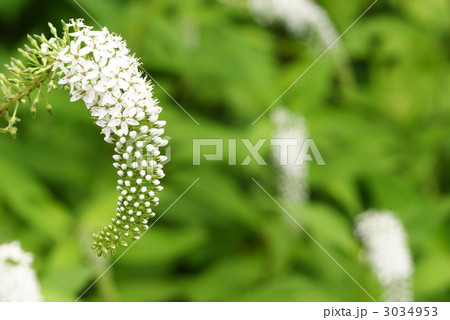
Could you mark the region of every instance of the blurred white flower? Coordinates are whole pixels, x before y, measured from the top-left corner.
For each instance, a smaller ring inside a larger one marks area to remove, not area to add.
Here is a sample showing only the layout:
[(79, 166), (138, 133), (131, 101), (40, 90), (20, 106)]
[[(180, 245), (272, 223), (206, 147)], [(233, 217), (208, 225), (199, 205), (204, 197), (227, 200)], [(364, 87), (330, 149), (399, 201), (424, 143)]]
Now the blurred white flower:
[(390, 211), (378, 211), (370, 210), (357, 217), (355, 233), (361, 240), (367, 251), (367, 256), (368, 260), (384, 289), (383, 301), (412, 301), (413, 298), (411, 290), (411, 277), (413, 273), (413, 264), (407, 238), (407, 234), (401, 222)]
[(282, 202), (291, 210), (295, 210), (308, 199), (309, 194), (308, 181), (308, 166), (306, 161), (301, 165), (296, 165), (296, 160), (299, 155), (303, 145), (308, 136), (304, 118), (293, 114), (288, 110), (284, 108), (279, 108), (272, 114), (271, 118), (276, 128), (271, 141), (277, 141), (284, 146), (272, 145), (272, 155), (274, 163), (278, 168), (277, 188)]
[(287, 30), (297, 37), (306, 36), (310, 31), (326, 48), (331, 45), (338, 39), (339, 35), (325, 10), (312, 0), (249, 0), (249, 7), (259, 21), (264, 24), (278, 22), (284, 24)]
[(199, 46), (201, 42), (201, 38), (200, 29), (195, 23), (187, 19), (183, 19), (181, 23), (182, 24), (183, 36), (183, 42), (185, 46), (188, 50), (195, 51)]
[(33, 261), (33, 258), (31, 254), (23, 251), (19, 243), (15, 241), (11, 243), (0, 245), (0, 302), (37, 302), (42, 300), (39, 284), (34, 270), (31, 265)]

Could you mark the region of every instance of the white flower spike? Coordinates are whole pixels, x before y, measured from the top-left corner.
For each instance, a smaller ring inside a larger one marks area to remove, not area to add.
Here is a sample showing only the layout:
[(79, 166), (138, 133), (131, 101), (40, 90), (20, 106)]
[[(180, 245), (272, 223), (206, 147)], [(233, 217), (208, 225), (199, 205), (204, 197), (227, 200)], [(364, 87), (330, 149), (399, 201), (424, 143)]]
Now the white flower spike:
[(327, 47), (331, 45), (339, 36), (326, 11), (312, 0), (249, 0), (249, 4), (250, 10), (254, 13), (258, 20), (264, 23), (269, 23), (280, 22), (295, 36), (304, 36), (308, 31), (312, 32), (323, 46)]
[(306, 161), (301, 165), (296, 165), (296, 161), (304, 143), (308, 137), (308, 133), (304, 118), (291, 113), (288, 109), (279, 107), (272, 114), (271, 119), (275, 126), (275, 131), (271, 139), (286, 140), (292, 140), (287, 149), (287, 152), (282, 152), (283, 150), (277, 145), (272, 146), (273, 161), (278, 168), (279, 174), (277, 184), (278, 190), (283, 203), (293, 209), (304, 203), (309, 198), (308, 175), (308, 166)]
[[(119, 245), (127, 246), (126, 239), (137, 239), (147, 227), (148, 219), (155, 215), (148, 206), (156, 206), (159, 200), (154, 194), (162, 190), (159, 181), (164, 175), (161, 165), (167, 158), (160, 154), (159, 148), (167, 144), (167, 140), (162, 139), (164, 121), (159, 121), (159, 114), (162, 110), (152, 93), (153, 87), (139, 70), (140, 63), (130, 52), (124, 40), (118, 35), (109, 32), (107, 28), (96, 31), (79, 19), (63, 24), (63, 37), (58, 36), (56, 29), (50, 24), (51, 31), (54, 37), (48, 40), (43, 36), (28, 37), (34, 48), (27, 47), (22, 52), (29, 66), (13, 59), (9, 68), (14, 77), (12, 82), (0, 73), (0, 115), (9, 121), (8, 127), (0, 130), (15, 136), (17, 130), (14, 125), (19, 120), (16, 116), (17, 107), (28, 99), (33, 91), (39, 91), (31, 110), (34, 114), (43, 86), (48, 86), (50, 90), (56, 87), (55, 82), (70, 92), (72, 101), (82, 100), (104, 136), (105, 141), (115, 145), (114, 167), (118, 169), (118, 175), (126, 181), (117, 187), (120, 193), (117, 211), (117, 218), (112, 219), (112, 223), (94, 236), (93, 248), (100, 255), (114, 254)], [(9, 114), (10, 107), (15, 105), (14, 115)], [(46, 109), (51, 111), (49, 104)]]
[(31, 266), (34, 257), (29, 253), (23, 251), (19, 243), (15, 241), (11, 243), (0, 245), (0, 302), (38, 302), (42, 300), (39, 284), (34, 270)]
[(392, 301), (407, 302), (413, 300), (411, 288), (411, 279), (413, 272), (413, 264), (407, 240), (407, 234), (401, 222), (390, 211), (378, 211), (370, 210), (357, 217), (357, 221), (355, 233), (361, 240), (367, 251), (367, 256), (368, 260), (384, 289), (383, 300), (388, 302)]

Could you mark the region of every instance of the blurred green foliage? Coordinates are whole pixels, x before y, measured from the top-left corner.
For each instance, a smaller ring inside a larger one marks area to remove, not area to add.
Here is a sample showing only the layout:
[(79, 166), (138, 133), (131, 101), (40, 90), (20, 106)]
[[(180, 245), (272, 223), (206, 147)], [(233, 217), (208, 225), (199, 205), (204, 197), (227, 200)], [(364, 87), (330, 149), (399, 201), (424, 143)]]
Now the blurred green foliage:
[[(192, 138), (270, 138), (273, 127), (267, 114), (253, 126), (249, 125), (322, 53), (315, 45), (292, 37), (280, 27), (260, 28), (245, 7), (207, 0), (78, 0), (99, 23), (122, 35), (156, 81), (198, 121), (198, 126), (156, 84), (155, 93), (164, 109), (161, 117), (167, 121), (167, 133), (171, 138), (172, 161), (166, 167), (165, 189), (161, 194), (160, 215), (195, 179), (201, 178), (100, 280), (81, 299), (87, 301), (364, 301), (370, 300), (330, 258), (302, 232), (290, 232), (282, 211), (250, 178), (255, 177), (271, 194), (276, 194), (275, 182), (276, 170), (270, 166), (228, 166), (224, 163), (203, 162), (201, 166), (192, 166)], [(278, 102), (307, 118), (309, 130), (325, 160), (326, 167), (310, 166), (311, 201), (297, 213), (303, 226), (375, 297), (379, 296), (380, 288), (371, 270), (360, 258), (361, 246), (353, 234), (354, 216), (369, 208), (389, 209), (397, 213), (408, 231), (415, 264), (414, 290), (417, 301), (450, 301), (450, 295), (450, 124), (450, 4), (448, 0), (381, 0), (341, 40), (349, 59), (348, 64), (338, 63), (329, 52)], [(59, 92), (49, 97), (55, 114), (52, 118), (42, 110), (34, 121), (27, 110), (21, 109), (17, 144), (0, 135), (0, 243), (18, 239), (25, 249), (34, 253), (35, 263), (45, 299), (49, 301), (74, 301), (114, 260), (97, 259), (89, 250), (91, 233), (106, 224), (114, 213), (117, 195), (111, 145), (105, 144), (81, 103), (70, 103), (67, 93)], [(59, 26), (59, 19), (85, 17), (87, 24), (96, 25), (72, 0), (61, 1), (1, 0), (0, 5), (0, 60), (5, 64), (25, 42), (27, 33), (47, 33), (47, 21)], [(318, 0), (329, 13), (338, 30), (342, 32), (373, 2), (368, 0), (346, 1)], [(268, 160), (270, 151), (266, 145), (263, 153)], [(240, 150), (241, 161), (247, 154)]]

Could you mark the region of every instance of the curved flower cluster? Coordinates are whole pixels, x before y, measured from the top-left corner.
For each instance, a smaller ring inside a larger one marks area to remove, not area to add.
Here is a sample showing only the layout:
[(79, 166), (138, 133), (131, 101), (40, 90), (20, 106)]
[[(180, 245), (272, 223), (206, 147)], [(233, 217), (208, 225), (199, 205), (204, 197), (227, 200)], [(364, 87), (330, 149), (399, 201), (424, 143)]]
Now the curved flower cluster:
[(413, 264), (407, 240), (407, 234), (401, 222), (389, 211), (374, 211), (370, 210), (358, 216), (355, 232), (366, 248), (369, 262), (376, 274), (385, 291), (383, 299), (386, 301), (412, 301), (412, 295), (410, 285), (410, 281), (413, 271)]
[[(69, 45), (56, 52), (53, 70), (63, 72), (59, 84), (69, 87), (72, 101), (82, 99), (104, 135), (107, 142), (115, 144), (114, 166), (118, 169), (118, 189), (120, 193), (116, 218), (112, 219), (112, 223), (99, 233), (94, 235), (94, 248), (99, 255), (110, 252), (114, 254), (118, 244), (127, 245), (125, 238), (138, 239), (143, 230), (148, 229), (148, 219), (155, 216), (150, 207), (158, 204), (156, 193), (162, 189), (159, 180), (163, 177), (162, 164), (167, 158), (160, 154), (159, 147), (166, 145), (168, 141), (161, 138), (165, 122), (158, 119), (161, 108), (152, 93), (152, 87), (141, 74), (138, 60), (133, 56), (120, 36), (111, 33), (105, 28), (100, 31), (95, 31), (90, 27), (83, 24), (82, 20), (71, 21), (67, 26), (71, 28)], [(43, 50), (50, 49), (44, 46)]]
[(316, 34), (320, 41), (327, 47), (331, 45), (339, 36), (326, 11), (312, 0), (250, 0), (249, 3), (250, 8), (261, 22), (279, 22), (283, 23), (290, 32), (296, 36), (303, 36), (310, 28)]
[(39, 284), (34, 270), (31, 266), (33, 259), (31, 254), (23, 251), (18, 242), (13, 242), (8, 244), (4, 244), (0, 246), (0, 302), (37, 302), (42, 300)]

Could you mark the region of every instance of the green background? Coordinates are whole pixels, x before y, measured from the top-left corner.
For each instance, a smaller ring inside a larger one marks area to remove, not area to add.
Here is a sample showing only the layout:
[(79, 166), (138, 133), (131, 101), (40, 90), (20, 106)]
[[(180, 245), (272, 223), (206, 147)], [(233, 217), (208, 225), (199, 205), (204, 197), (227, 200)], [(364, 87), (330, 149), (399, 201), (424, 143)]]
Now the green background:
[[(161, 214), (198, 178), (198, 182), (82, 297), (81, 301), (370, 301), (369, 297), (313, 242), (300, 230), (292, 231), (279, 207), (252, 181), (252, 176), (275, 197), (277, 170), (272, 166), (228, 166), (225, 162), (203, 162), (201, 166), (192, 166), (192, 138), (252, 139), (271, 138), (274, 128), (267, 113), (252, 127), (251, 123), (325, 50), (310, 42), (294, 38), (280, 26), (260, 27), (242, 2), (159, 0), (78, 0), (99, 23), (122, 35), (142, 62), (144, 67), (201, 125), (195, 124), (158, 85), (154, 90), (163, 108), (161, 118), (167, 120), (166, 132), (170, 137), (172, 161), (166, 165), (160, 204), (156, 211)], [(374, 274), (361, 257), (361, 245), (353, 234), (355, 216), (370, 208), (388, 209), (396, 213), (407, 229), (415, 265), (414, 292), (417, 301), (450, 301), (450, 100), (450, 2), (446, 0), (381, 0), (342, 38), (341, 45), (348, 56), (348, 64), (337, 61), (331, 51), (326, 55), (277, 103), (304, 117), (327, 166), (310, 165), (310, 201), (296, 214), (302, 224), (377, 300), (382, 290)], [(35, 121), (24, 107), (21, 111), (17, 144), (6, 135), (0, 136), (0, 243), (17, 240), (35, 256), (35, 265), (46, 301), (73, 301), (115, 260), (95, 257), (90, 248), (91, 234), (108, 223), (114, 214), (117, 196), (115, 171), (112, 165), (112, 146), (105, 143), (81, 102), (70, 103), (67, 92), (55, 92), (49, 97), (55, 113), (51, 118), (42, 105)], [(59, 27), (59, 20), (82, 17), (91, 25), (96, 25), (73, 1), (0, 0), (0, 62), (6, 63), (26, 41), (26, 33), (48, 33), (47, 21)], [(340, 34), (372, 3), (365, 0), (352, 1), (318, 0), (328, 13)], [(268, 143), (262, 148), (265, 159), (270, 160), (270, 149)], [(244, 149), (239, 148), (238, 163), (247, 155)]]

